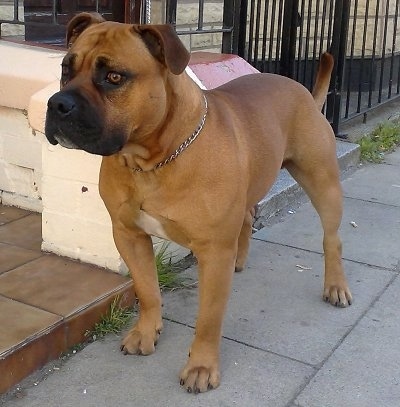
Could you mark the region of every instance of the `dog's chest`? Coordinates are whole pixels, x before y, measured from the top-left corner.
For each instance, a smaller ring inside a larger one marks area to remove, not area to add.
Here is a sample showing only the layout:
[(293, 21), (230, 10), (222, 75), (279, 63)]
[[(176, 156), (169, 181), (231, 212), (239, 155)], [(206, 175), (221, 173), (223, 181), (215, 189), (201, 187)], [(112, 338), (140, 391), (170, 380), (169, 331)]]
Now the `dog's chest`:
[(169, 239), (169, 238), (160, 221), (150, 215), (146, 212), (140, 209), (139, 214), (135, 222), (138, 226), (148, 234), (161, 238), (165, 239)]

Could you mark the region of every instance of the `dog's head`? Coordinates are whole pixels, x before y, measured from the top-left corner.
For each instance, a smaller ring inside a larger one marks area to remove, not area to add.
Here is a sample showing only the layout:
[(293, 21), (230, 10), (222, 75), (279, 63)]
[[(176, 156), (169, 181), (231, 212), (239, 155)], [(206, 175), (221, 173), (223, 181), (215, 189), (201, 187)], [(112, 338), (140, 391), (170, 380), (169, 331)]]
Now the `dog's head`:
[(170, 25), (131, 25), (105, 21), (99, 14), (83, 13), (73, 18), (67, 27), (67, 41), (69, 49), (62, 63), (61, 90), (52, 96), (48, 102), (45, 131), (47, 138), (51, 144), (60, 144), (65, 147), (81, 149), (93, 154), (110, 155), (119, 151), (130, 140), (139, 141), (159, 128), (167, 116), (168, 91), (167, 78), (170, 74), (178, 75), (183, 72), (189, 60), (189, 54)]

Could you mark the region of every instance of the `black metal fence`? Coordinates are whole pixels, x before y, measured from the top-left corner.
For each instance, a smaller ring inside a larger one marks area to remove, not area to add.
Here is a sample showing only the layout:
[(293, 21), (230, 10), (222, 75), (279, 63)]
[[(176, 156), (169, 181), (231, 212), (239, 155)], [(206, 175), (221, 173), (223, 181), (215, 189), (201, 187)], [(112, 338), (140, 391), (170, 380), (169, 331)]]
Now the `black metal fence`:
[(208, 3), (204, 0), (197, 0), (198, 4), (197, 20), (195, 24), (185, 29), (180, 29), (180, 25), (178, 23), (178, 6), (181, 2), (182, 7), (186, 4), (187, 7), (188, 2), (184, 3), (177, 0), (166, 0), (166, 13), (165, 22), (176, 26), (178, 35), (186, 35), (190, 32), (190, 35), (221, 34), (221, 46), (220, 50), (224, 53), (232, 53), (235, 46), (232, 41), (235, 23), (235, 16), (237, 20), (235, 24), (239, 24), (239, 15), (235, 15), (234, 2), (236, 0), (222, 0), (219, 2), (223, 5), (221, 18), (219, 22), (210, 23), (209, 21), (205, 21), (205, 8), (209, 2)]
[[(261, 71), (277, 73), (291, 77), (311, 89), (321, 53), (328, 49), (334, 56), (336, 61), (326, 107), (326, 113), (337, 133), (339, 124), (358, 115), (366, 115), (372, 108), (400, 97), (400, 0), (220, 0), (211, 2), (207, 0), (167, 0), (156, 3), (162, 5), (160, 21), (175, 25), (181, 38), (219, 34), (219, 49), (226, 53), (237, 53)], [(7, 31), (8, 38), (52, 44), (64, 45), (65, 23), (78, 11), (98, 11), (109, 20), (147, 23), (156, 1), (148, 0), (4, 0), (0, 2), (0, 35)], [(210, 23), (204, 15), (211, 3), (220, 5), (221, 15)], [(197, 18), (185, 25), (181, 16), (193, 2), (197, 10)]]
[(362, 114), (366, 115), (371, 109), (400, 96), (400, 0), (242, 0), (240, 9), (239, 38), (238, 54), (261, 71), (277, 73), (292, 77), (311, 89), (314, 79), (320, 54), (324, 51), (329, 51), (334, 55), (336, 63), (332, 78), (327, 104), (327, 115), (337, 133), (340, 123)]
[[(123, 22), (138, 22), (145, 18), (141, 15), (146, 12), (146, 7), (142, 7), (141, 1), (127, 0), (22, 0), (0, 0), (0, 36), (11, 40), (60, 46), (65, 46), (65, 25), (76, 13), (85, 11), (101, 13), (106, 19)], [(142, 1), (146, 4), (145, 0)]]
[[(105, 19), (131, 23), (149, 23), (152, 9), (152, 0), (62, 0), (0, 0), (0, 36), (10, 39), (64, 46), (65, 26), (71, 17), (80, 11), (95, 11), (101, 13)], [(196, 23), (186, 24), (181, 21), (177, 21), (177, 10), (185, 8), (189, 3), (176, 0), (166, 0), (165, 3), (159, 0), (156, 5), (161, 5), (165, 8), (158, 17), (158, 22), (166, 22), (177, 26), (178, 35), (194, 35), (221, 34), (221, 45), (224, 44), (221, 49), (232, 52), (231, 36), (234, 25), (234, 19), (233, 0), (220, 1), (222, 11), (219, 21), (215, 21), (211, 24), (204, 19), (204, 12), (207, 5), (205, 0), (198, 0), (198, 11)], [(196, 4), (196, 0), (190, 3)]]

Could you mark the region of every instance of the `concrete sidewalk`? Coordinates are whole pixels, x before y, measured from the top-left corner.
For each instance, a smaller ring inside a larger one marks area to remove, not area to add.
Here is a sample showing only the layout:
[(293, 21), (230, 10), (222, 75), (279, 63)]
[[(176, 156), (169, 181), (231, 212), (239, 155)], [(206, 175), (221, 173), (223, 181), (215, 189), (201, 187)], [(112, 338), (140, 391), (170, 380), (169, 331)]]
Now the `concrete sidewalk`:
[[(192, 337), (197, 303), (197, 290), (182, 290), (164, 294), (165, 328), (155, 354), (148, 357), (123, 356), (119, 351), (120, 337), (112, 337), (91, 344), (64, 363), (54, 362), (45, 367), (50, 372), (45, 379), (35, 384), (31, 378), (22, 383), (16, 397), (4, 402), (7, 407), (36, 407), (77, 406), (82, 407), (141, 406), (201, 406), (336, 407), (341, 404), (350, 407), (398, 407), (400, 402), (400, 314), (397, 301), (400, 295), (400, 150), (386, 157), (385, 164), (363, 166), (343, 182), (345, 211), (341, 230), (345, 267), (355, 303), (348, 309), (335, 308), (321, 301), (323, 262), (321, 251), (321, 230), (317, 216), (310, 204), (305, 204), (293, 214), (288, 214), (278, 222), (257, 232), (253, 237), (248, 265), (244, 272), (235, 275), (233, 290), (225, 320), (221, 353), (222, 365), (222, 382), (220, 388), (208, 393), (196, 396), (185, 393), (178, 384), (178, 374), (185, 360)], [(188, 269), (188, 275), (196, 279), (194, 269)]]

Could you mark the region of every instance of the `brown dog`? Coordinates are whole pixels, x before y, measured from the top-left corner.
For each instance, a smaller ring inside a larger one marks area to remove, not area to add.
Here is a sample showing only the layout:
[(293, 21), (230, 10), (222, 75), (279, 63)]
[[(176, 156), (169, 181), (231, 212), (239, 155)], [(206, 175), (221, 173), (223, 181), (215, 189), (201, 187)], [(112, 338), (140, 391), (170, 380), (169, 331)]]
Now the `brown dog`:
[(147, 355), (153, 352), (162, 328), (161, 301), (150, 234), (172, 240), (192, 250), (198, 260), (200, 301), (196, 330), (188, 361), (180, 375), (181, 384), (190, 392), (203, 392), (220, 384), (219, 349), (223, 317), (231, 286), (233, 271), (242, 269), (247, 255), (252, 225), (252, 209), (272, 185), (281, 167), (286, 167), (307, 192), (320, 216), (324, 232), (325, 278), (323, 298), (333, 304), (345, 307), (352, 301), (341, 264), (341, 244), (338, 233), (342, 212), (342, 200), (335, 149), (335, 139), (330, 126), (320, 111), (325, 98), (332, 66), (332, 58), (326, 53), (322, 59), (313, 98), (303, 86), (287, 78), (269, 74), (255, 74), (242, 77), (216, 89), (203, 92), (184, 72), (189, 59), (188, 53), (170, 26), (128, 25), (104, 21), (99, 15), (83, 13), (75, 17), (69, 24), (67, 37), (70, 48), (62, 63), (62, 90), (49, 99), (46, 126), (46, 136), (50, 142), (104, 156), (100, 173), (100, 193), (111, 216), (115, 245), (131, 271), (140, 305), (140, 318), (123, 340), (121, 349), (126, 353)]

